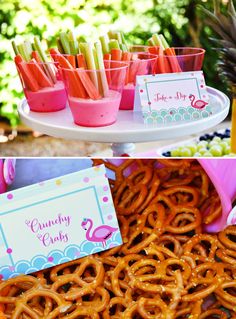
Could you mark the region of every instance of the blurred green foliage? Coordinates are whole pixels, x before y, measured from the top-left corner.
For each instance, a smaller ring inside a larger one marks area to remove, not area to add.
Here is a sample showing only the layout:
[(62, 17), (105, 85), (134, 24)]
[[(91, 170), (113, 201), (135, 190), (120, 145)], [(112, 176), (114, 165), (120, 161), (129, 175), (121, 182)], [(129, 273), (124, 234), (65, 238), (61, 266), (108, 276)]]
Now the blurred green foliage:
[(23, 37), (31, 38), (34, 34), (46, 39), (49, 46), (54, 45), (55, 35), (61, 31), (71, 29), (75, 30), (76, 35), (96, 40), (98, 33), (103, 34), (110, 29), (123, 30), (126, 34), (127, 39), (130, 44), (143, 44), (155, 32), (162, 32), (173, 46), (203, 46), (207, 51), (204, 66), (207, 84), (225, 90), (225, 86), (221, 83), (216, 70), (217, 53), (212, 48), (209, 38), (212, 34), (211, 30), (203, 24), (204, 18), (196, 7), (201, 4), (212, 10), (212, 1), (192, 0), (73, 0), (55, 0), (51, 1), (29, 0), (0, 0), (0, 26), (1, 30), (0, 39), (0, 116), (8, 119), (13, 127), (18, 123), (17, 106), (23, 95), (21, 85), (17, 76), (15, 67), (12, 61), (13, 53), (10, 40), (14, 38), (19, 39)]

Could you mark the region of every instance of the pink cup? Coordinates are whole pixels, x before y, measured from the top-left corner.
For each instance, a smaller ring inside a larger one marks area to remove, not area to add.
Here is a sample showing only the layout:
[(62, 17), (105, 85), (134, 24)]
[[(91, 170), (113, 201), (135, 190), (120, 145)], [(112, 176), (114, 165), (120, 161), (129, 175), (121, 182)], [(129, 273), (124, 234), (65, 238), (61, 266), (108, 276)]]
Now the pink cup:
[(69, 106), (74, 120), (74, 123), (81, 126), (90, 127), (98, 127), (111, 125), (116, 122), (121, 98), (121, 94), (125, 83), (127, 64), (128, 63), (116, 61), (104, 61), (105, 69), (101, 70), (89, 70), (80, 68), (78, 69), (61, 69), (68, 97)]
[[(40, 112), (54, 112), (62, 110), (66, 107), (67, 98), (65, 89), (64, 84), (60, 77), (59, 71), (57, 67), (57, 62), (38, 63), (32, 61), (30, 62), (24, 62), (16, 64), (16, 65), (21, 81), (26, 98), (31, 111)], [(26, 71), (30, 76), (31, 80), (28, 79)]]
[(132, 52), (132, 57), (128, 67), (126, 79), (124, 89), (123, 89), (121, 101), (120, 106), (120, 110), (133, 110), (134, 104), (136, 77), (138, 75), (143, 75), (152, 74), (154, 64), (155, 66), (156, 56), (151, 54), (147, 52)]
[(154, 70), (154, 74), (168, 73), (189, 72), (194, 71), (198, 71), (202, 69), (203, 62), (205, 53), (205, 50), (201, 48), (187, 47), (173, 47), (175, 55), (165, 55), (167, 54), (157, 56), (156, 64)]
[(221, 201), (222, 209), (222, 216), (215, 221), (209, 225), (206, 225), (205, 229), (209, 232), (217, 232), (223, 230), (227, 225), (236, 224), (236, 210), (232, 208), (232, 204), (236, 197), (236, 161), (233, 159), (221, 160), (223, 159), (197, 159), (211, 180), (217, 191)]

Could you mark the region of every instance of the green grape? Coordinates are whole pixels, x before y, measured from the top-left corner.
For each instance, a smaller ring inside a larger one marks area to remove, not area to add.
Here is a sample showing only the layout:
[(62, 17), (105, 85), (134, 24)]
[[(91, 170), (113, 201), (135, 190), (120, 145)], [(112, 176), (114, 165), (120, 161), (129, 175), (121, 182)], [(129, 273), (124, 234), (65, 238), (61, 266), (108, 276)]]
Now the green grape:
[(223, 151), (224, 154), (225, 152), (225, 151), (229, 146), (227, 142), (222, 141), (218, 144), (222, 147)]
[(218, 145), (218, 142), (213, 140), (211, 141), (210, 141), (208, 145), (209, 145), (210, 148), (215, 145)]
[(223, 150), (225, 155), (229, 155), (231, 153), (231, 149), (230, 145), (227, 144), (225, 148)]
[(192, 157), (192, 153), (190, 149), (186, 147), (182, 147), (182, 149), (180, 151), (180, 156), (183, 157)]
[(208, 142), (206, 141), (201, 141), (197, 144), (197, 148), (200, 149), (200, 148), (205, 147), (206, 148), (208, 144)]
[(202, 155), (205, 157), (213, 157), (213, 154), (209, 151), (206, 152)]
[(213, 141), (220, 142), (221, 142), (221, 138), (217, 136), (216, 135), (213, 139)]
[(198, 152), (202, 155), (207, 152), (208, 152), (208, 149), (203, 147), (199, 149)]
[(197, 145), (195, 144), (192, 144), (185, 146), (191, 150), (192, 155), (197, 152)]
[(223, 155), (222, 148), (220, 145), (212, 145), (209, 151), (210, 151), (211, 154), (216, 157), (219, 157)]
[(229, 138), (223, 138), (223, 142), (224, 141), (228, 143), (229, 146), (231, 142), (231, 139)]
[(193, 157), (201, 157), (203, 155), (201, 153), (197, 152), (195, 153), (194, 153)]
[(178, 148), (171, 150), (171, 157), (179, 157), (180, 155), (179, 148)]

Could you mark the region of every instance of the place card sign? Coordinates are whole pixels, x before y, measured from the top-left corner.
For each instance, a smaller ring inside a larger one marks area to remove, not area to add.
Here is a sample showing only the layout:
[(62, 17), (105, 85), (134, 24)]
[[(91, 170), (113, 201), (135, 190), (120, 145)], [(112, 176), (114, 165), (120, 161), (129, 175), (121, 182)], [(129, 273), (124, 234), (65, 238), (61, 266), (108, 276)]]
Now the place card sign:
[(135, 100), (134, 111), (142, 111), (144, 122), (148, 124), (156, 124), (187, 121), (193, 121), (208, 117), (212, 115), (212, 111), (209, 102), (209, 97), (207, 91), (203, 71), (197, 71), (195, 72), (187, 72), (137, 76), (136, 83)]
[(57, 178), (22, 188), (0, 195), (0, 279), (7, 279), (22, 274), (28, 274), (92, 254), (97, 253), (122, 244), (122, 239), (120, 233), (106, 172), (104, 165), (101, 165)]

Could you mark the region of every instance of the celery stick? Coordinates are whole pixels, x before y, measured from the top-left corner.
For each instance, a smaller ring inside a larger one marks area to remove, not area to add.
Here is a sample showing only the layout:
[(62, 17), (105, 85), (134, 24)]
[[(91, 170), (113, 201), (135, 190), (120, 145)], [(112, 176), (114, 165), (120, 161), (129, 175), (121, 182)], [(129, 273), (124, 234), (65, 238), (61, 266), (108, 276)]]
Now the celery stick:
[(99, 37), (102, 47), (103, 54), (108, 54), (109, 52), (109, 44), (108, 46), (109, 39), (107, 35), (103, 35), (105, 36), (101, 36)]
[(114, 39), (116, 39), (120, 45), (122, 42), (122, 40), (120, 32), (114, 32)]
[(108, 94), (109, 88), (108, 86), (106, 74), (104, 65), (103, 56), (102, 47), (100, 42), (96, 42), (95, 44), (95, 48), (96, 52), (98, 66), (100, 71), (99, 73), (101, 80), (102, 86), (103, 96), (107, 96)]
[(37, 51), (36, 47), (34, 43), (31, 43), (33, 51)]
[(118, 41), (113, 39), (114, 40), (110, 40), (109, 43), (109, 49), (111, 52), (111, 49), (120, 49), (120, 47)]
[(79, 46), (79, 48), (81, 52), (84, 56), (85, 58), (86, 54), (86, 50), (85, 49), (86, 43), (81, 43), (80, 41)]
[(169, 47), (169, 45), (165, 38), (161, 33), (159, 36), (159, 38), (160, 38), (162, 43), (164, 47), (164, 49), (170, 48)]
[(111, 31), (111, 29), (108, 33), (109, 40), (110, 39), (114, 39), (114, 31)]
[(120, 47), (123, 52), (127, 52), (128, 50), (125, 44), (121, 43), (120, 46)]
[(152, 38), (156, 46), (160, 46), (164, 51), (164, 46), (158, 34), (154, 34), (153, 33)]
[(78, 43), (75, 36), (74, 35), (72, 31), (71, 30), (68, 34), (69, 43), (70, 51), (71, 54), (76, 55), (78, 52)]
[[(104, 96), (102, 83), (101, 80), (101, 76), (100, 72), (97, 72), (97, 76), (98, 84), (99, 92), (102, 97)], [(98, 60), (97, 53), (95, 48), (93, 48), (93, 55), (96, 69), (99, 70), (99, 65)]]
[(61, 42), (59, 38), (57, 38), (56, 43), (57, 41), (57, 46), (60, 53), (63, 54), (64, 52)]
[(60, 32), (59, 38), (60, 36), (61, 43), (65, 54), (71, 54), (70, 50), (69, 41), (68, 35), (64, 32), (62, 32), (61, 34)]
[(39, 39), (36, 35), (34, 38), (34, 42), (36, 50), (39, 54), (41, 59), (45, 64), (43, 64), (43, 67), (46, 73), (55, 85), (56, 81), (57, 83), (56, 77), (53, 70), (52, 69), (50, 64), (46, 64), (48, 61), (47, 57), (41, 46), (41, 44)]
[(127, 46), (125, 47), (128, 47), (127, 43), (125, 39), (124, 34), (123, 32), (120, 32), (122, 41), (123, 44)]
[(21, 54), (20, 53), (14, 40), (10, 43), (12, 43), (12, 45), (15, 55)]
[(149, 46), (155, 46), (155, 43), (151, 37), (149, 40), (148, 38), (148, 42)]
[[(84, 43), (83, 45), (85, 50), (86, 64), (87, 62), (88, 69), (92, 70), (96, 70), (96, 67), (93, 54), (93, 47), (92, 43)], [(97, 89), (98, 90), (99, 90), (98, 81), (96, 71), (94, 72), (90, 72), (90, 77), (94, 84)]]
[(33, 52), (32, 46), (30, 41), (26, 40), (24, 42), (25, 51), (26, 49), (27, 53), (30, 57), (31, 59), (32, 50)]
[(17, 47), (20, 53), (25, 61), (28, 62), (30, 61), (30, 58), (28, 54), (26, 49), (25, 48), (24, 44), (22, 43), (18, 45), (17, 46)]

